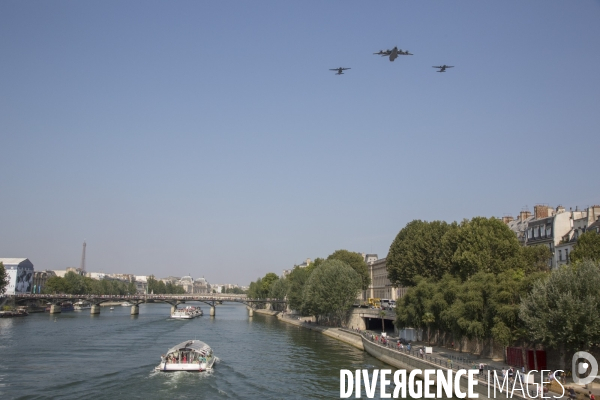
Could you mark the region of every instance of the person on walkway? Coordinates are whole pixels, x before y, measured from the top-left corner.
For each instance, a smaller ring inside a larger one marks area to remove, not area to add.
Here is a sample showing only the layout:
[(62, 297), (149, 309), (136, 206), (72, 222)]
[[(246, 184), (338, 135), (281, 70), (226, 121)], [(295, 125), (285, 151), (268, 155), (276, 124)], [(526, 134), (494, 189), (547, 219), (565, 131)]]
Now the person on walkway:
[(484, 365), (485, 364), (481, 363), (479, 365), (479, 374), (482, 375), (483, 373)]
[(422, 347), (419, 351), (419, 354), (422, 359), (424, 356), (423, 350)]
[(590, 400), (595, 400), (595, 395), (590, 391), (589, 390), (588, 396)]

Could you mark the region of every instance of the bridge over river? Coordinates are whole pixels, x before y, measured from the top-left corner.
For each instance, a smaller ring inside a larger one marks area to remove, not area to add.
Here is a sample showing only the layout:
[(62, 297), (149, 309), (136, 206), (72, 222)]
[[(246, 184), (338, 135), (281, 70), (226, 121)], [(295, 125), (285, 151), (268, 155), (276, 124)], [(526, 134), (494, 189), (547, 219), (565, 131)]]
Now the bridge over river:
[(161, 302), (171, 304), (171, 312), (175, 311), (178, 305), (193, 302), (197, 302), (204, 303), (210, 306), (210, 316), (216, 316), (215, 306), (217, 303), (228, 302), (235, 302), (244, 304), (248, 307), (249, 315), (253, 315), (253, 310), (260, 304), (264, 304), (266, 309), (271, 309), (273, 304), (286, 304), (286, 300), (266, 299), (251, 299), (246, 297), (246, 295), (226, 294), (194, 295), (145, 294), (131, 295), (82, 295), (60, 294), (21, 294), (17, 295), (7, 296), (10, 299), (14, 299), (15, 304), (22, 304), (33, 301), (44, 301), (50, 304), (50, 313), (61, 313), (61, 304), (65, 302), (77, 302), (82, 301), (91, 305), (90, 314), (100, 314), (100, 305), (104, 303), (127, 303), (131, 304), (131, 315), (135, 315), (139, 314), (139, 304), (144, 303)]

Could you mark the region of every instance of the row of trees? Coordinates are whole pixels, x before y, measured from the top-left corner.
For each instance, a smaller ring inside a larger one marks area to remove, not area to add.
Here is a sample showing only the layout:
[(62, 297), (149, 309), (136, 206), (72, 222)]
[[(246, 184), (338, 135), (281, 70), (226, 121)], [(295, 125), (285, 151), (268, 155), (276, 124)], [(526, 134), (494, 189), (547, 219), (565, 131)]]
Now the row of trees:
[(147, 292), (153, 294), (186, 294), (185, 290), (182, 286), (176, 285), (170, 282), (165, 283), (161, 280), (156, 280), (154, 276), (152, 275), (147, 278)]
[[(85, 295), (89, 294), (98, 295), (132, 295), (137, 294), (136, 284), (132, 282), (125, 282), (117, 280), (110, 280), (106, 279), (98, 280), (82, 276), (70, 271), (63, 277), (52, 277), (47, 280), (42, 292), (49, 294), (54, 293), (59, 293), (79, 295)], [(160, 280), (156, 280), (154, 276), (150, 276), (147, 281), (148, 285), (148, 293), (159, 294), (185, 294), (184, 288), (169, 282), (166, 284)]]
[(136, 293), (136, 285), (133, 283), (128, 283), (116, 280), (96, 280), (89, 277), (81, 276), (71, 271), (66, 273), (64, 277), (60, 277), (54, 276), (48, 279), (42, 291), (47, 294), (58, 293), (81, 295), (93, 294), (96, 295), (130, 295)]
[(303, 315), (314, 315), (318, 322), (325, 319), (336, 324), (342, 324), (361, 290), (367, 288), (370, 283), (367, 264), (361, 254), (344, 250), (337, 250), (325, 259), (318, 258), (306, 267), (297, 266), (285, 278), (279, 278), (275, 273), (269, 273), (249, 285), (248, 296), (252, 298), (258, 298), (287, 299), (290, 308), (298, 311)]
[(413, 221), (400, 231), (391, 245), (386, 262), (388, 276), (392, 283), (403, 286), (414, 286), (418, 276), (439, 280), (446, 274), (458, 277), (463, 281), (480, 272), (488, 272), (496, 275), (511, 270), (528, 274), (548, 270), (548, 261), (552, 255), (546, 246), (527, 247), (521, 246), (514, 233), (501, 221), (495, 218), (476, 217), (471, 220), (465, 220), (459, 224), (440, 221), (429, 222), (418, 220)]
[(548, 262), (552, 254), (546, 246), (522, 247), (513, 232), (498, 219), (478, 217), (459, 223), (411, 221), (397, 236), (391, 246), (386, 265), (390, 279), (398, 285), (411, 287), (397, 305), (397, 316), (396, 323), (398, 327), (415, 327), (426, 329), (429, 334), (432, 330), (477, 340), (492, 338), (498, 342), (507, 345), (527, 336), (524, 324), (519, 317), (521, 298), (531, 291), (534, 282), (549, 273)]
[(550, 272), (548, 262), (552, 255), (546, 246), (523, 247), (509, 228), (499, 220), (479, 217), (459, 223), (412, 221), (397, 236), (391, 246), (386, 265), (390, 279), (397, 284), (411, 287), (398, 303), (396, 324), (399, 328), (414, 327), (425, 329), (429, 338), (432, 331), (478, 340), (491, 338), (504, 345), (525, 341), (544, 344), (550, 348), (560, 349), (563, 355), (576, 350), (588, 350), (600, 343), (600, 235), (592, 231), (582, 234), (571, 255), (572, 263)]

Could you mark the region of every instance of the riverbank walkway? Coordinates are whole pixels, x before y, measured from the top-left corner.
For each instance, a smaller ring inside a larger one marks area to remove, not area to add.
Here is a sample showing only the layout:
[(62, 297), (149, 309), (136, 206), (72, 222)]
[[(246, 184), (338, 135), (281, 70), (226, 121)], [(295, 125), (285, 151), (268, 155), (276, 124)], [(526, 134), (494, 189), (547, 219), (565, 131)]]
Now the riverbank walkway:
[[(334, 331), (362, 336), (374, 342), (377, 337), (377, 344), (386, 347), (392, 351), (400, 353), (426, 361), (440, 367), (454, 370), (465, 369), (478, 369), (482, 363), (484, 372), (478, 379), (487, 385), (487, 373), (488, 369), (492, 380), (495, 370), (497, 375), (502, 380), (502, 371), (507, 370), (511, 367), (502, 360), (483, 358), (478, 355), (463, 352), (439, 346), (430, 346), (425, 342), (411, 342), (410, 349), (406, 345), (398, 346), (398, 338), (390, 337), (382, 340), (380, 332), (322, 326), (315, 323), (308, 317), (300, 317), (294, 314), (280, 313), (276, 316), (286, 322), (313, 330), (320, 331), (332, 337), (336, 337)], [(600, 384), (596, 383), (587, 386), (575, 384), (572, 380), (567, 378), (563, 383), (565, 389), (564, 398), (569, 398), (568, 388), (573, 388), (576, 394), (576, 399), (588, 399), (590, 391), (600, 400)], [(550, 392), (549, 396), (560, 396), (563, 388), (554, 380), (550, 385), (546, 385)], [(424, 347), (432, 347), (432, 353), (426, 355)], [(532, 395), (535, 391), (535, 385), (530, 385)], [(536, 374), (537, 380), (539, 383), (539, 374)], [(521, 372), (518, 367), (514, 370)], [(424, 349), (421, 355), (420, 349)], [(342, 341), (348, 342), (340, 337)]]

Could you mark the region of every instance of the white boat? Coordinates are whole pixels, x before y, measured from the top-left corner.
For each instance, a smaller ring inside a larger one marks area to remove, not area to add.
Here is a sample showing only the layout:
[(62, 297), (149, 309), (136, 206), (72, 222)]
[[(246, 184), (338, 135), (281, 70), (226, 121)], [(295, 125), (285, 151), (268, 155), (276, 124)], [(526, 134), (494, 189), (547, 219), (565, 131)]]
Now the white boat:
[(212, 350), (206, 343), (198, 340), (190, 340), (179, 344), (169, 349), (166, 354), (161, 356), (161, 362), (154, 370), (166, 372), (177, 371), (181, 371), (200, 372), (212, 370), (215, 360)]
[(120, 304), (122, 305), (120, 306), (126, 307), (130, 307), (134, 305), (128, 302), (124, 302)]
[(86, 309), (91, 309), (91, 304), (80, 300), (73, 305), (75, 311), (78, 311)]
[(115, 309), (112, 305), (109, 309), (111, 311)]
[(174, 319), (192, 319), (203, 315), (203, 312), (200, 307), (196, 307), (188, 306), (185, 308), (178, 308), (171, 314), (171, 318)]

